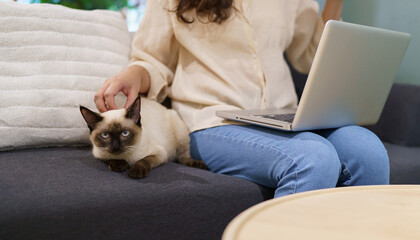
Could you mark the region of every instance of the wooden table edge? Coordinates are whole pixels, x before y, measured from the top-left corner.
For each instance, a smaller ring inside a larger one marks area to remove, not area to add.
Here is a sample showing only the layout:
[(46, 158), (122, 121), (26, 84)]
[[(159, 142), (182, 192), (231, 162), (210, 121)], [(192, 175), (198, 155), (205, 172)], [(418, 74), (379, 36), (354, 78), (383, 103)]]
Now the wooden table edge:
[(287, 202), (306, 197), (332, 193), (332, 192), (357, 191), (384, 190), (389, 190), (396, 189), (401, 190), (420, 189), (420, 185), (370, 185), (368, 186), (359, 186), (345, 187), (316, 190), (299, 193), (294, 194), (283, 197), (273, 199), (260, 203), (249, 208), (241, 213), (232, 220), (228, 225), (223, 233), (222, 240), (233, 240), (237, 239), (236, 235), (240, 232), (240, 230), (247, 221), (246, 220), (250, 218), (254, 215), (259, 213), (262, 209), (270, 207), (275, 204)]

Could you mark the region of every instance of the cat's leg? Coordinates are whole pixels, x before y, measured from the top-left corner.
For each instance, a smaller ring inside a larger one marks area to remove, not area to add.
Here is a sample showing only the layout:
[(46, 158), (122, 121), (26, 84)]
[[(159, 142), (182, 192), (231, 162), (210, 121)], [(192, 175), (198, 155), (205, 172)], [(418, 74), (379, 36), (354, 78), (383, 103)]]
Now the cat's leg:
[(130, 164), (130, 168), (129, 175), (132, 178), (146, 178), (151, 169), (159, 166), (168, 161), (168, 154), (166, 150), (166, 149), (161, 146), (156, 144), (153, 144), (148, 147), (149, 151), (149, 154), (133, 164)]
[(205, 163), (203, 161), (199, 160), (195, 160), (191, 157), (190, 152), (190, 142), (188, 137), (188, 141), (184, 142), (183, 144), (179, 144), (177, 148), (177, 156), (178, 162), (182, 164), (187, 166), (192, 167), (203, 169), (207, 169), (207, 167)]
[(122, 160), (107, 160), (105, 162), (111, 170), (117, 172), (121, 172), (125, 171), (128, 167), (128, 163), (126, 161)]
[(202, 161), (193, 159), (190, 154), (190, 141), (189, 132), (185, 124), (181, 119), (178, 114), (174, 111), (173, 114), (172, 119), (174, 126), (174, 130), (176, 138), (177, 143), (176, 152), (177, 161), (182, 164), (187, 166), (192, 167), (203, 169), (207, 169), (207, 168), (206, 164)]
[(158, 156), (156, 155), (152, 155), (144, 158), (138, 161), (132, 166), (131, 167), (129, 171), (129, 177), (138, 179), (147, 177), (148, 174), (152, 168), (158, 166), (160, 161)]

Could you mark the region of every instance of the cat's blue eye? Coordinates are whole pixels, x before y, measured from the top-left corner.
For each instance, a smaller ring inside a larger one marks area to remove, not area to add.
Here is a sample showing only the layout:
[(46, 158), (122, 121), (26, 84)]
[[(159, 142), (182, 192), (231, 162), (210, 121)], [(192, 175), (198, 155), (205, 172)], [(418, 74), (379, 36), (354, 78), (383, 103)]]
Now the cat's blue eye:
[(109, 137), (109, 134), (105, 132), (104, 132), (100, 135), (105, 139)]
[(120, 134), (124, 137), (126, 137), (131, 133), (129, 131), (125, 130)]

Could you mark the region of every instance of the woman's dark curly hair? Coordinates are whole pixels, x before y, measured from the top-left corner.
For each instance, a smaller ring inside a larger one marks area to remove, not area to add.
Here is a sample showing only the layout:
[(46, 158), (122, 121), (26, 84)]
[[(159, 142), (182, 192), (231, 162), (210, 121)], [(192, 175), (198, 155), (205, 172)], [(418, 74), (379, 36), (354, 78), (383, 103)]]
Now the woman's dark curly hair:
[(224, 21), (230, 17), (232, 5), (233, 5), (233, 0), (179, 0), (179, 3), (175, 10), (177, 16), (180, 21), (184, 22), (189, 24), (194, 22), (194, 18), (192, 19), (187, 19), (183, 14), (191, 10), (195, 10), (198, 18), (199, 17), (203, 16), (207, 17), (209, 22), (215, 22), (220, 24)]

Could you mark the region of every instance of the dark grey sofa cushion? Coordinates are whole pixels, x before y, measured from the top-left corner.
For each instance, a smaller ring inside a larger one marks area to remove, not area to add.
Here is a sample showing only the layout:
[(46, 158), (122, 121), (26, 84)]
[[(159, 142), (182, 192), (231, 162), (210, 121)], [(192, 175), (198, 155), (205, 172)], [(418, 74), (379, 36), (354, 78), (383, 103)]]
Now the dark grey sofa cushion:
[[(246, 180), (186, 167), (175, 163), (168, 163), (151, 171), (147, 178), (140, 180), (129, 179), (126, 173), (112, 173), (105, 165), (92, 157), (89, 148), (54, 148), (50, 149), (24, 150), (0, 153), (0, 239), (175, 239), (220, 239), (223, 231), (230, 220), (242, 211), (264, 200), (272, 198), (273, 190), (262, 187)], [(420, 148), (413, 148), (385, 143), (390, 157), (391, 171), (391, 183), (420, 183), (420, 161), (414, 161), (420, 154)]]
[(383, 140), (389, 142), (401, 145), (414, 146), (420, 146), (420, 86), (407, 84), (394, 84), (392, 88), (379, 121), (376, 125), (368, 127), (374, 132)]
[(223, 231), (229, 221), (242, 211), (266, 199), (272, 198), (274, 190), (265, 188), (243, 179), (222, 175), (214, 174), (208, 171), (186, 167), (176, 163), (168, 163), (151, 171), (147, 178), (139, 180), (129, 179), (127, 172), (121, 173), (111, 172), (106, 165), (92, 157), (89, 148), (51, 148), (0, 153), (0, 239), (164, 239), (220, 239)]
[(420, 147), (413, 147), (398, 145), (390, 143), (385, 142), (385, 147), (388, 153), (390, 161), (390, 184), (420, 184)]

